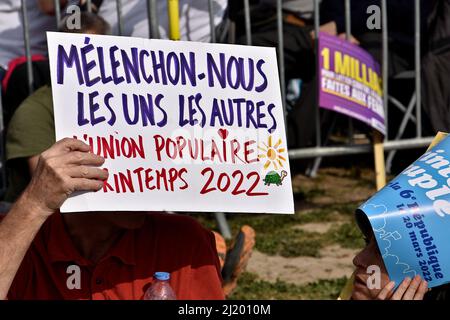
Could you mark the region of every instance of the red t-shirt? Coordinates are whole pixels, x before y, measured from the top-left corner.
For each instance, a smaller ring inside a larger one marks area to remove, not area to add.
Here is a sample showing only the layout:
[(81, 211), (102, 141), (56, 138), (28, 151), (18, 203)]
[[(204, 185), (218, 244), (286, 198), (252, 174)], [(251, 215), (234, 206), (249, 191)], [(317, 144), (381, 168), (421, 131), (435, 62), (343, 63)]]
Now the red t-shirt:
[(192, 218), (180, 215), (155, 213), (148, 216), (144, 226), (136, 230), (127, 230), (99, 263), (94, 264), (81, 256), (72, 243), (60, 214), (54, 214), (43, 225), (26, 254), (10, 289), (7, 299), (142, 299), (145, 291), (153, 280), (153, 273), (159, 271), (170, 272), (171, 276), (170, 283), (178, 299), (225, 299), (221, 287), (220, 267), (213, 234), (204, 228)]

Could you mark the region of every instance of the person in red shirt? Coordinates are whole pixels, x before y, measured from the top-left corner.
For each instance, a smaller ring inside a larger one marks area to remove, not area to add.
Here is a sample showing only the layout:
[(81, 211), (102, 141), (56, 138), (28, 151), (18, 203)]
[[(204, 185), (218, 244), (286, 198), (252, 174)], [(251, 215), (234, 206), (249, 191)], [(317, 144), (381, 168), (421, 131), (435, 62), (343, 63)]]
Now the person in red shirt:
[(0, 223), (0, 299), (141, 299), (151, 282), (155, 271), (171, 272), (170, 283), (178, 299), (223, 299), (219, 262), (213, 234), (189, 216), (154, 213), (90, 213), (60, 214), (58, 210), (68, 196), (77, 191), (99, 191), (108, 176), (107, 172), (99, 168), (104, 162), (103, 158), (89, 152), (89, 146), (79, 140), (67, 138), (59, 141), (40, 155), (31, 182)]
[[(89, 152), (89, 146), (80, 141), (72, 139), (64, 139), (55, 143), (47, 150), (26, 158), (32, 179), (6, 215), (0, 217), (0, 299), (141, 299), (153, 280), (153, 274), (158, 271), (169, 272), (171, 276), (170, 283), (178, 299), (224, 299), (220, 266), (213, 233), (203, 227), (191, 217), (174, 214), (150, 213), (106, 212), (61, 214), (59, 208), (68, 196), (76, 191), (98, 191), (109, 174), (98, 167), (104, 163), (104, 159)], [(85, 13), (82, 20), (83, 28), (73, 32), (105, 33), (109, 27), (101, 18)], [(45, 127), (49, 123), (40, 121), (38, 125)]]

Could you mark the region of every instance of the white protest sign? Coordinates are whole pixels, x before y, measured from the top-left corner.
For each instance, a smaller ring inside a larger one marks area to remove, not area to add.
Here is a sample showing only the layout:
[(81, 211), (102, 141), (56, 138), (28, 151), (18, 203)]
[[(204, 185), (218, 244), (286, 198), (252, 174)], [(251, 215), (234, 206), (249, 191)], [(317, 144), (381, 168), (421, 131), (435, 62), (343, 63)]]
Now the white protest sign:
[(110, 176), (101, 191), (76, 194), (69, 198), (60, 210), (64, 212), (100, 211), (181, 211), (279, 213), (293, 213), (294, 209), (284, 121), (275, 50), (268, 48), (122, 37), (47, 32), (54, 107), (56, 138), (75, 137), (89, 144), (93, 152), (106, 158), (104, 168), (108, 170)]

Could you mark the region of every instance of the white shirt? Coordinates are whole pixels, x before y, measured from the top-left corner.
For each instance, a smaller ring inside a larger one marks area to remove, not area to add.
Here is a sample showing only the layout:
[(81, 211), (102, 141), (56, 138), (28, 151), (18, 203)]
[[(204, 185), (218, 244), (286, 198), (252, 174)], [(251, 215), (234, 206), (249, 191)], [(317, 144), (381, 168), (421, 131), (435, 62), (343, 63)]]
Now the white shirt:
[[(182, 40), (210, 42), (210, 24), (208, 6), (208, 0), (179, 0), (180, 14), (180, 32)], [(149, 37), (149, 27), (147, 17), (147, 0), (122, 0), (122, 20), (123, 26), (122, 35), (147, 38)], [(113, 34), (118, 34), (118, 20), (116, 8), (116, 0), (104, 0), (98, 13), (111, 25)], [(159, 31), (161, 38), (168, 39), (169, 35), (167, 4), (167, 0), (158, 0), (157, 3)], [(216, 26), (222, 21), (227, 5), (228, 0), (212, 0), (213, 8), (214, 23)]]
[[(7, 70), (8, 63), (13, 59), (25, 55), (25, 49), (22, 19), (21, 4), (21, 0), (0, 0), (0, 66)], [(38, 9), (37, 0), (26, 0), (29, 30), (29, 34), (31, 54), (38, 54), (47, 55), (47, 48), (45, 31), (56, 31), (56, 18), (53, 16), (47, 16)]]

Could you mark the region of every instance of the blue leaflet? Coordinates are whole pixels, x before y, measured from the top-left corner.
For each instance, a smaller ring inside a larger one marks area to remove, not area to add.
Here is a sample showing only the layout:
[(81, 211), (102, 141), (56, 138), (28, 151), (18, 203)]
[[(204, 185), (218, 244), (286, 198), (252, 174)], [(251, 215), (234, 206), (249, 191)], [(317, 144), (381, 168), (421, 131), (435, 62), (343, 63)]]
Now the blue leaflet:
[(429, 282), (429, 287), (433, 287), (450, 282), (450, 157), (450, 137), (448, 136), (412, 164), (386, 186), (372, 197), (357, 210), (357, 219), (361, 219), (361, 215), (365, 213), (368, 218), (376, 239), (387, 270), (391, 280), (395, 281), (397, 286), (406, 277), (413, 277), (417, 274)]

